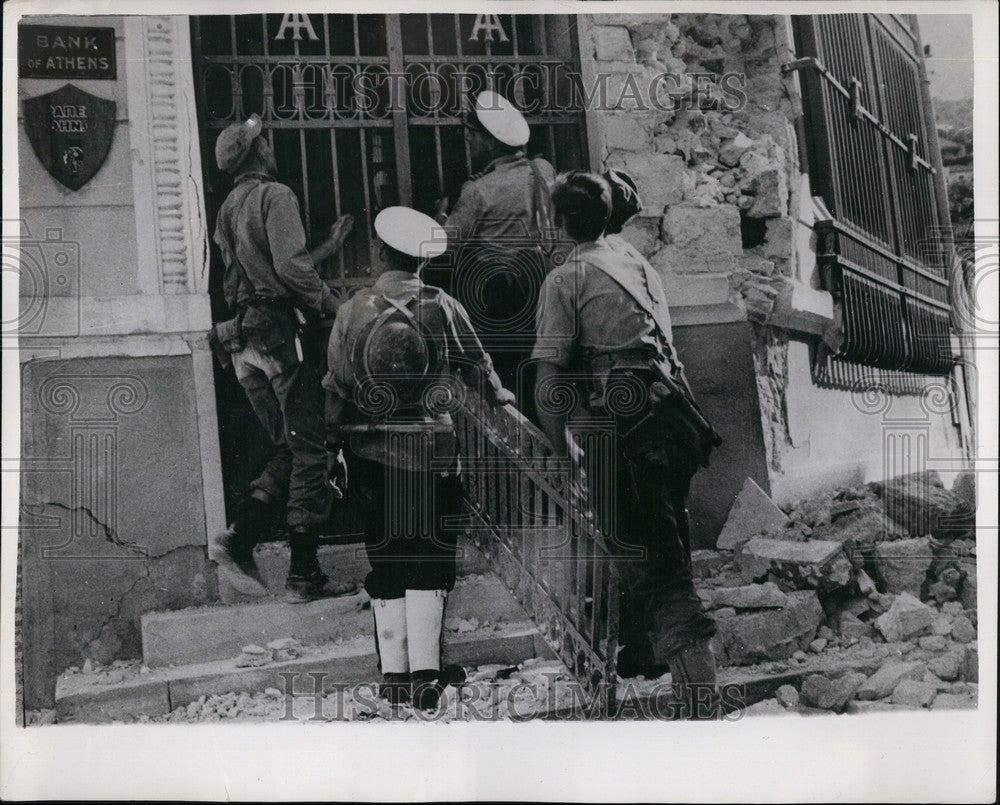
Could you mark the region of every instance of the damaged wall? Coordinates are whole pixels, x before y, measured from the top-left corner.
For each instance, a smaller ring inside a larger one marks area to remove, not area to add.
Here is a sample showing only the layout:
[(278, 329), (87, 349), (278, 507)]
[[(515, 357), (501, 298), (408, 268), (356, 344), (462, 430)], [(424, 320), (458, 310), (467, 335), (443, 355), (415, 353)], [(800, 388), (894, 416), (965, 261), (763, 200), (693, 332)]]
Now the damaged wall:
[(712, 546), (733, 500), (748, 475), (768, 491), (774, 456), (788, 445), (784, 398), (786, 337), (758, 323), (767, 320), (782, 287), (795, 273), (793, 207), (798, 169), (793, 120), (797, 107), (780, 70), (783, 20), (770, 16), (678, 14), (642, 15), (612, 14), (591, 17), (590, 39), (598, 83), (607, 74), (607, 107), (591, 115), (592, 136), (597, 136), (601, 167), (622, 168), (636, 179), (646, 209), (623, 232), (662, 275), (675, 324), (678, 349), (697, 393), (725, 439), (710, 468), (697, 476), (691, 498), (695, 545)]
[(138, 616), (149, 609), (186, 606), (216, 599), (215, 581), (206, 564), (206, 534), (224, 526), (211, 358), (205, 337), (210, 321), (198, 151), (187, 18), (173, 17), (43, 17), (24, 21), (49, 25), (113, 27), (115, 33), (116, 77), (106, 80), (20, 79), (19, 101), (36, 98), (70, 83), (116, 104), (115, 126), (107, 159), (89, 182), (73, 192), (51, 177), (29, 144), (19, 108), (19, 173), (21, 230), (19, 355), (21, 366), (22, 431), (20, 540), (22, 571), (24, 702), (28, 709), (51, 706), (57, 673), (86, 659), (101, 662), (140, 655)]
[[(723, 516), (748, 475), (782, 504), (818, 490), (882, 477), (894, 459), (887, 457), (884, 434), (895, 426), (881, 414), (858, 404), (857, 394), (818, 387), (813, 381), (809, 345), (830, 332), (834, 318), (833, 297), (819, 289), (812, 224), (815, 210), (804, 165), (800, 164), (796, 124), (802, 109), (796, 76), (783, 76), (780, 66), (795, 57), (786, 16), (678, 14), (640, 15), (613, 14), (590, 16), (589, 42), (596, 76), (606, 75), (608, 105), (588, 117), (601, 168), (620, 167), (636, 178), (646, 209), (623, 233), (662, 275), (674, 318), (681, 358), (703, 378), (739, 376), (740, 369), (755, 380), (750, 389), (738, 383), (708, 409), (727, 441), (712, 467), (700, 474), (691, 501), (692, 514), (706, 526), (695, 534), (696, 545), (711, 546)], [(951, 460), (961, 455), (958, 436), (947, 411), (926, 398), (892, 398), (893, 418), (920, 420), (928, 435), (928, 456)], [(730, 334), (730, 345), (741, 340), (747, 366), (738, 368), (705, 345), (705, 324), (745, 323)], [(734, 465), (726, 451), (734, 448), (755, 460)], [(750, 411), (757, 417), (756, 427), (736, 426)], [(897, 473), (936, 466), (899, 466)], [(656, 75), (679, 76), (657, 84)]]

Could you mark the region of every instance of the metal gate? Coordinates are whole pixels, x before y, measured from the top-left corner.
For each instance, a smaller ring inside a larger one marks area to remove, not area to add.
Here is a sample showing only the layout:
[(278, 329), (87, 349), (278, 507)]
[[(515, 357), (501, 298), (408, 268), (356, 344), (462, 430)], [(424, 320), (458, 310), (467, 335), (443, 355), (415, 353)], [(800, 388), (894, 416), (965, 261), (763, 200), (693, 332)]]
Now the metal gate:
[[(214, 146), (221, 128), (257, 112), (276, 153), (280, 180), (291, 186), (300, 201), (310, 243), (320, 242), (337, 216), (352, 213), (356, 229), (341, 254), (319, 268), (331, 288), (340, 295), (372, 281), (374, 216), (384, 207), (403, 202), (430, 214), (439, 196), (454, 201), (473, 168), (460, 115), (477, 90), (493, 88), (524, 108), (532, 132), (526, 153), (545, 156), (559, 170), (586, 167), (588, 159), (582, 110), (573, 91), (579, 48), (575, 18), (557, 16), (467, 15), (282, 15), (198, 16), (191, 23), (209, 226), (233, 183), (215, 167)], [(613, 707), (618, 609), (617, 573), (596, 521), (570, 500), (543, 435), (515, 411), (494, 409), (470, 390), (455, 414), (462, 450), (471, 514), (470, 537), (482, 548), (593, 701), (596, 714), (605, 714)], [(242, 488), (248, 468), (260, 465), (247, 434), (256, 425), (232, 374), (217, 374), (224, 478), (230, 490)], [(220, 256), (213, 251), (213, 307), (222, 316)]]
[(255, 112), (260, 115), (276, 155), (281, 181), (292, 187), (300, 202), (310, 243), (321, 241), (337, 217), (348, 212), (355, 217), (355, 230), (342, 253), (320, 268), (335, 294), (370, 282), (374, 243), (372, 221), (381, 208), (402, 203), (432, 214), (436, 199), (447, 195), (453, 204), (472, 167), (460, 113), (479, 89), (494, 89), (509, 96), (525, 110), (533, 133), (525, 151), (544, 156), (560, 170), (585, 166), (583, 115), (566, 102), (577, 57), (575, 19), (561, 16), (404, 14), (398, 15), (270, 14), (196, 17), (192, 19), (196, 80), (210, 226), (232, 182), (214, 166), (214, 144), (220, 129)]

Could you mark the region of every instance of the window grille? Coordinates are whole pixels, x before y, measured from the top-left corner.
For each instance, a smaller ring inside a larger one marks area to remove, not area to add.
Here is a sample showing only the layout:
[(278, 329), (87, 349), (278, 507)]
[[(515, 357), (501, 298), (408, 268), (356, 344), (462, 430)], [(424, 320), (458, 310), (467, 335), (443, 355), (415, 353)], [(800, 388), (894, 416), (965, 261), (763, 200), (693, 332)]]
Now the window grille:
[(804, 100), (806, 157), (813, 192), (822, 198), (833, 219), (816, 224), (817, 250), (822, 285), (841, 303), (844, 341), (836, 359), (882, 370), (897, 370), (918, 374), (948, 374), (953, 368), (948, 287), (949, 255), (940, 238), (946, 212), (938, 209), (920, 81), (921, 44), (913, 20), (897, 15), (847, 14), (799, 17), (794, 21), (798, 58), (789, 68), (800, 70)]

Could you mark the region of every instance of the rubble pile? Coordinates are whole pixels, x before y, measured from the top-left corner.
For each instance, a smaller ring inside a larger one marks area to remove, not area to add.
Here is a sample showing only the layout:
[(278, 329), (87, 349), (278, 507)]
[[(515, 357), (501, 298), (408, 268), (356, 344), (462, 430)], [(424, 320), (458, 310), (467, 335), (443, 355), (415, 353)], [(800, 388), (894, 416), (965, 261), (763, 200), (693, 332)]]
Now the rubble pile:
[(974, 485), (961, 476), (949, 492), (935, 472), (927, 472), (840, 490), (832, 495), (797, 502), (783, 510), (777, 506), (749, 479), (733, 507), (715, 551), (695, 551), (692, 562), (703, 602), (717, 622), (716, 651), (723, 666), (759, 666), (769, 673), (799, 672), (796, 684), (783, 686), (766, 706), (753, 706), (760, 712), (823, 710), (837, 712), (904, 707), (974, 707), (978, 680), (975, 517)]

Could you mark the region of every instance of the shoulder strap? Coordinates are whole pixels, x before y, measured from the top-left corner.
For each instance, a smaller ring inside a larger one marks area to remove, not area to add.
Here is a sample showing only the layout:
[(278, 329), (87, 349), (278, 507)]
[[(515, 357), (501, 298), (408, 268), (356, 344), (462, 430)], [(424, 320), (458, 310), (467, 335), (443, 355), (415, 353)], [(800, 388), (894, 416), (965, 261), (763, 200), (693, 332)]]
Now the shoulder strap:
[[(603, 257), (591, 254), (587, 254), (583, 260), (602, 271), (617, 284), (635, 301), (638, 306), (650, 316), (656, 326), (657, 331), (661, 339), (673, 353), (671, 340), (668, 333), (665, 320), (661, 319), (660, 312), (646, 294), (623, 278)], [(651, 281), (647, 273), (653, 269), (644, 260), (640, 260), (640, 266), (644, 274), (644, 281), (647, 287)]]
[(537, 163), (538, 158), (528, 160), (533, 176), (533, 214), (534, 222), (541, 238), (543, 248), (548, 251), (552, 244), (550, 243), (551, 237), (552, 222), (551, 205), (548, 183), (542, 176)]
[[(241, 280), (249, 286), (252, 294), (256, 294), (256, 289), (238, 258), (235, 247), (235, 236), (232, 227), (243, 211), (255, 187), (250, 185), (247, 190), (241, 198), (234, 214), (219, 222), (219, 228), (221, 233), (226, 240), (225, 250), (229, 255), (231, 262), (226, 268), (234, 268)], [(234, 294), (233, 305), (236, 299)]]

